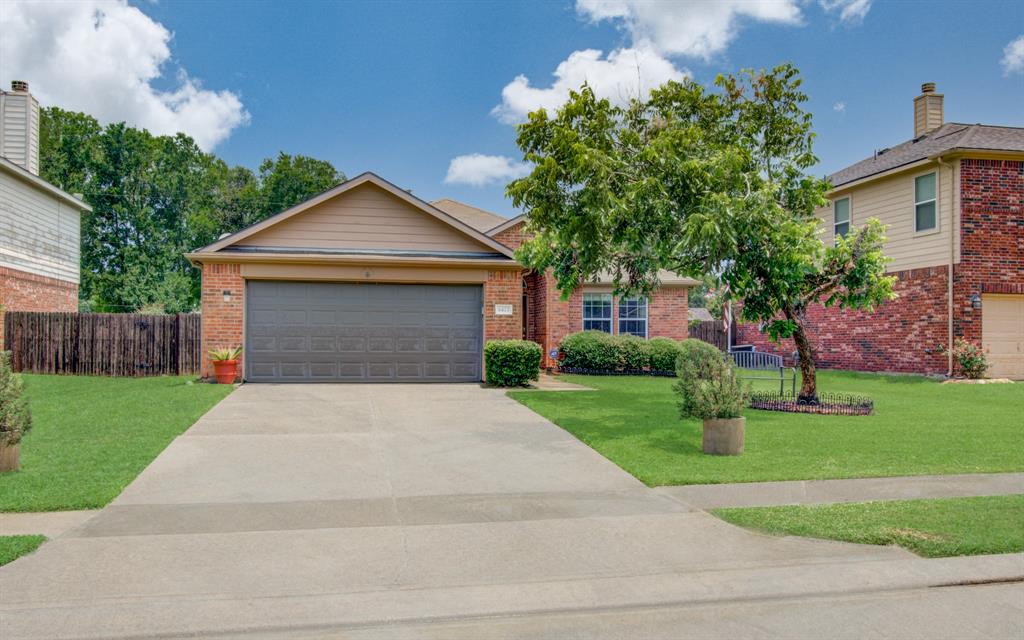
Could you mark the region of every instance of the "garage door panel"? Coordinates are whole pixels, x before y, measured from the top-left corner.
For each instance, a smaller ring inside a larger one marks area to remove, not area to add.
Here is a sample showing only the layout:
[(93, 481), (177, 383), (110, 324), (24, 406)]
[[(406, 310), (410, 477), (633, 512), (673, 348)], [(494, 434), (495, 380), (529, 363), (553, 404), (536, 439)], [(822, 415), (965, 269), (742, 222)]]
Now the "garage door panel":
[(482, 291), (479, 285), (396, 285), (388, 284), (273, 282), (252, 281), (247, 286), (247, 379), (254, 381), (478, 381), (481, 377), (482, 318), (480, 314)]

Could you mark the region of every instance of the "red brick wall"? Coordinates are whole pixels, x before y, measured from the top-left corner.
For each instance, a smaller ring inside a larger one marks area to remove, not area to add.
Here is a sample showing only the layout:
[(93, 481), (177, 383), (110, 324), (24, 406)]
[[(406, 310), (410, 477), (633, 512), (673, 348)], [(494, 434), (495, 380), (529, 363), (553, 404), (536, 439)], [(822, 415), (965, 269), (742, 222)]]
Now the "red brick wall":
[(981, 342), (983, 308), (978, 310), (972, 308), (970, 297), (987, 293), (1009, 293), (1024, 294), (1024, 161), (962, 159), (960, 166), (961, 194), (961, 261), (954, 270), (954, 321), (955, 333), (977, 344)]
[[(895, 289), (900, 297), (878, 307), (874, 313), (814, 305), (808, 312), (809, 338), (816, 351), (815, 363), (821, 368), (941, 374), (947, 371), (947, 358), (938, 351), (938, 345), (947, 343), (948, 328), (946, 299), (947, 285), (947, 267), (934, 267), (894, 273), (899, 278)], [(780, 344), (773, 343), (752, 324), (740, 323), (735, 344), (756, 344), (757, 350), (781, 354), (789, 364), (795, 348), (792, 340), (785, 340)]]
[[(209, 377), (213, 375), (212, 365), (206, 356), (209, 350), (217, 348), (235, 347), (243, 344), (243, 325), (245, 285), (240, 273), (240, 265), (223, 263), (203, 264), (202, 283), (202, 351), (204, 358), (201, 373), (201, 377)], [(224, 291), (230, 292), (230, 301), (224, 301)], [(239, 377), (243, 370), (240, 362)]]
[(648, 337), (667, 337), (679, 340), (688, 338), (689, 334), (688, 299), (688, 288), (682, 287), (666, 287), (658, 290), (650, 298), (648, 310)]
[[(485, 341), (497, 339), (523, 339), (522, 312), (523, 279), (520, 271), (488, 271), (488, 278), (484, 286), (483, 296), (484, 302), (484, 337)], [(510, 316), (496, 316), (494, 312), (495, 304), (511, 304), (514, 310)]]
[(76, 312), (78, 308), (78, 284), (74, 283), (0, 266), (0, 348), (4, 345), (3, 327), (4, 311), (47, 311)]
[(533, 235), (524, 233), (525, 223), (519, 223), (493, 236), (493, 239), (514, 250), (518, 248), (521, 244)]

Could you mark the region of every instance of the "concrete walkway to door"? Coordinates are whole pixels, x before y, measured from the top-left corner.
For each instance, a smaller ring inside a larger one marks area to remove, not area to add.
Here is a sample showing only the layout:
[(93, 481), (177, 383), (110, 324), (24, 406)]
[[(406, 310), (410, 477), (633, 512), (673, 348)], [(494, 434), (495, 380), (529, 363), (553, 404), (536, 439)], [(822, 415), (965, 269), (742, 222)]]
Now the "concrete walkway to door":
[(579, 441), (499, 392), (472, 385), (244, 385), (176, 440), (114, 502), (87, 522), (0, 570), (0, 625), (5, 639), (269, 633), (319, 634), (375, 626), (573, 611), (610, 611), (617, 608), (845, 593), (878, 589), (913, 589), (962, 579), (1006, 579), (1007, 572), (1024, 571), (1024, 563), (1003, 557), (926, 562), (900, 549), (757, 535), (728, 525), (663, 493), (650, 490)]

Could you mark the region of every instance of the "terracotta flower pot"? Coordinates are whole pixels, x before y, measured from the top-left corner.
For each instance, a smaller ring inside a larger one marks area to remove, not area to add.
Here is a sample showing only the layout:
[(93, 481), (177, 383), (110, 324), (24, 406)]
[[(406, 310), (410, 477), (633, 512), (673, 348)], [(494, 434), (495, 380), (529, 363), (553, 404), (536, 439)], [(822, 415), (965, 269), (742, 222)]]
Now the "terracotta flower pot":
[(20, 469), (20, 443), (12, 444), (7, 444), (0, 438), (0, 472), (15, 471)]
[(216, 381), (220, 384), (233, 384), (236, 380), (238, 368), (238, 360), (215, 360), (213, 363)]
[(716, 455), (740, 455), (744, 449), (745, 417), (727, 419), (704, 419), (703, 424), (703, 449), (704, 453)]

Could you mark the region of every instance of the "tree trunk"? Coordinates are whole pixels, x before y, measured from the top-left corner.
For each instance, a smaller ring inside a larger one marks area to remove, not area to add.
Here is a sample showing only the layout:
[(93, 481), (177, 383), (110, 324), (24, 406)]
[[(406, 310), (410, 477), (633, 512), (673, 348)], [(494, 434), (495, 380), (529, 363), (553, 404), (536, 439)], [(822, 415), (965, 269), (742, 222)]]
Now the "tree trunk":
[(816, 371), (811, 346), (802, 323), (796, 319), (796, 329), (792, 336), (797, 348), (802, 378), (801, 388), (798, 397), (798, 401), (817, 404), (818, 400), (816, 389)]

